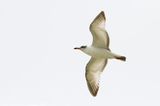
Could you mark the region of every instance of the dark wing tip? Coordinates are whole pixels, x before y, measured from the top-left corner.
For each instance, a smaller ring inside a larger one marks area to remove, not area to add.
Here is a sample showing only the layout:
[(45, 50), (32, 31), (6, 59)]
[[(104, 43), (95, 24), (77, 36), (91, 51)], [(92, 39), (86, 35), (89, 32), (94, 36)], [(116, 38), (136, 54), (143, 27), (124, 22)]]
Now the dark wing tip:
[(89, 84), (87, 80), (87, 84), (90, 92), (93, 97), (96, 97), (99, 89), (99, 86), (95, 88), (92, 87), (90, 83)]
[(97, 16), (101, 16), (102, 15), (105, 20), (106, 20), (104, 11), (101, 11), (99, 15)]
[(99, 88), (99, 83), (97, 84), (96, 85), (93, 81), (92, 84), (90, 80), (88, 80), (87, 74), (88, 76), (87, 70), (85, 74), (87, 84), (88, 86), (89, 92), (90, 90), (91, 95), (95, 97), (97, 95)]
[(98, 88), (95, 92), (92, 92), (93, 97), (96, 97), (98, 92)]
[(97, 16), (95, 19), (95, 20), (99, 18), (104, 18), (102, 19), (106, 20), (104, 11), (101, 11)]
[(101, 11), (95, 18), (90, 25), (90, 30), (91, 30), (93, 26), (98, 26), (96, 25), (102, 24), (100, 23), (104, 21), (105, 23), (105, 19), (106, 20), (104, 11)]

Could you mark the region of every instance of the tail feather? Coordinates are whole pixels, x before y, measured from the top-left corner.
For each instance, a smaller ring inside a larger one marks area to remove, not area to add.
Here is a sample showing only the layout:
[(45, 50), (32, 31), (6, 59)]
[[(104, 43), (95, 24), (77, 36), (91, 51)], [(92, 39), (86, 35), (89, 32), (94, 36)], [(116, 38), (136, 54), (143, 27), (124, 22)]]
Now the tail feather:
[(126, 57), (124, 56), (119, 56), (115, 57), (115, 58), (122, 61), (126, 61)]

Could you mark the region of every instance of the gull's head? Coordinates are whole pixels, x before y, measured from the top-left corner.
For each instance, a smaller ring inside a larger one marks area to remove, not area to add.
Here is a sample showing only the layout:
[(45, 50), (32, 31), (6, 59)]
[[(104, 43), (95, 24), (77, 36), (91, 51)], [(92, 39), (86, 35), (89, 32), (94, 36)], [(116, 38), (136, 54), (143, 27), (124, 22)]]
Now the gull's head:
[(86, 49), (88, 47), (86, 46), (82, 46), (80, 47), (76, 47), (73, 49), (78, 50), (82, 50), (82, 51)]

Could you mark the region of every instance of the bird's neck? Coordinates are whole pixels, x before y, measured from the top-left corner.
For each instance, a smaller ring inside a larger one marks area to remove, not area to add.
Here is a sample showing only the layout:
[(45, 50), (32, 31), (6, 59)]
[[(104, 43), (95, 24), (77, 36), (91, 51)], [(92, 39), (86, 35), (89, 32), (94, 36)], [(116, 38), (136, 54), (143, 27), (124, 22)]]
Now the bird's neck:
[(98, 48), (91, 46), (87, 47), (86, 49), (82, 50), (84, 53), (90, 56), (97, 57), (97, 55), (100, 54), (98, 53), (102, 51)]

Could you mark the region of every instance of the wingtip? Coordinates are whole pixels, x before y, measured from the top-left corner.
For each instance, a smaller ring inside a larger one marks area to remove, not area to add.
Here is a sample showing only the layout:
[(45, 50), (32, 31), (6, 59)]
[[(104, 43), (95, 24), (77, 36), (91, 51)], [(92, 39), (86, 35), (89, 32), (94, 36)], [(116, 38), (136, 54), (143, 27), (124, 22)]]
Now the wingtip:
[(102, 14), (102, 15), (105, 19), (105, 15), (104, 11), (101, 11), (100, 14)]
[(102, 14), (104, 14), (104, 11), (99, 12)]
[(94, 97), (96, 97), (98, 92), (98, 88), (94, 93), (92, 89), (92, 91), (90, 90), (91, 95)]
[(99, 85), (96, 89), (93, 89), (90, 84), (90, 83), (87, 82), (88, 87), (91, 95), (94, 97), (96, 97), (99, 89)]
[[(102, 11), (97, 15), (90, 25), (90, 31), (95, 26), (97, 27), (98, 25), (100, 25), (100, 27), (102, 27), (103, 28), (105, 24), (105, 20), (106, 20), (105, 14), (104, 11)], [(102, 26), (101, 26), (102, 25)]]
[(98, 92), (98, 90), (95, 92), (93, 92), (91, 93), (93, 97), (96, 97)]

